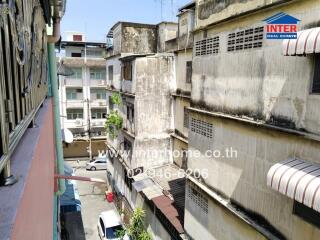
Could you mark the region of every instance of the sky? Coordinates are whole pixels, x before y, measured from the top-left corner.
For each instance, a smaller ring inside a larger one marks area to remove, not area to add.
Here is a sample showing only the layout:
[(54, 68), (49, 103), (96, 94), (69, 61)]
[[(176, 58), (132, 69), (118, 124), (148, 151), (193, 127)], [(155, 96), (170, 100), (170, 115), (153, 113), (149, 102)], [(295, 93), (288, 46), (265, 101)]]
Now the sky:
[[(119, 21), (125, 21), (145, 23), (156, 24), (162, 21), (177, 21), (176, 15), (179, 8), (192, 1), (190, 0), (67, 0), (67, 6), (65, 15), (62, 20), (61, 30), (64, 38), (64, 31), (76, 31), (85, 33), (87, 41), (100, 41), (105, 42), (105, 35), (114, 24)], [(161, 6), (161, 1), (162, 3), (162, 9)]]

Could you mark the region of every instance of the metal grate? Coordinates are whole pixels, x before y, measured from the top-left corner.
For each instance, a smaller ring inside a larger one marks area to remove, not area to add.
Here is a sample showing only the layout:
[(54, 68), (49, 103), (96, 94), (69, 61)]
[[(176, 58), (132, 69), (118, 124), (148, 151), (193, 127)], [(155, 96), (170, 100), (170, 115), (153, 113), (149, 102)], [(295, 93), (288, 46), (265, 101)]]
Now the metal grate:
[(195, 43), (195, 55), (198, 56), (208, 55), (217, 54), (219, 53), (219, 46), (220, 48), (219, 40), (219, 36), (215, 36), (217, 37), (203, 39), (196, 42)]
[(256, 28), (252, 28), (232, 33), (231, 32), (228, 36), (227, 52), (237, 51), (244, 50), (246, 49), (261, 48), (263, 45), (264, 27), (258, 27)]
[(205, 196), (202, 190), (194, 184), (192, 183), (190, 183), (187, 188), (187, 195), (188, 199), (198, 207), (203, 213), (208, 214), (208, 200)]
[(198, 119), (192, 118), (191, 121), (191, 132), (198, 134), (211, 139), (213, 138), (213, 126), (212, 124)]
[(10, 155), (23, 135), (42, 103), (47, 93), (47, 46), (46, 23), (44, 17), (43, 10), (36, 0), (28, 1), (11, 1), (1, 1), (0, 6), (1, 11), (0, 18), (0, 63), (0, 132), (1, 142), (0, 153), (0, 173), (5, 165)]
[(316, 93), (319, 94), (320, 92), (320, 54), (316, 54), (315, 57), (314, 73), (312, 87), (312, 93)]

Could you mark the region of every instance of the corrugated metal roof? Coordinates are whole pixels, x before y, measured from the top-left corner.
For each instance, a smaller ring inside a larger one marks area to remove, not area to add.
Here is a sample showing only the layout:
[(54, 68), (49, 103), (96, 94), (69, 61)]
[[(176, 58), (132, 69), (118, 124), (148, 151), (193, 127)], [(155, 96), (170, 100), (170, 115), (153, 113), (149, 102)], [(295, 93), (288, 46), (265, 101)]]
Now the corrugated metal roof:
[(302, 55), (309, 54), (320, 53), (320, 27), (316, 27), (318, 28), (313, 28), (297, 32), (297, 39), (288, 39), (283, 41), (283, 55), (288, 56)]
[(150, 200), (156, 197), (163, 195), (162, 190), (156, 185), (152, 185), (154, 186), (150, 186), (143, 189), (142, 191), (149, 200)]
[(269, 171), (267, 177), (267, 182), (268, 186), (281, 193), (319, 212), (320, 212), (320, 165), (308, 162), (298, 159), (290, 159), (283, 162), (278, 163), (272, 166)]

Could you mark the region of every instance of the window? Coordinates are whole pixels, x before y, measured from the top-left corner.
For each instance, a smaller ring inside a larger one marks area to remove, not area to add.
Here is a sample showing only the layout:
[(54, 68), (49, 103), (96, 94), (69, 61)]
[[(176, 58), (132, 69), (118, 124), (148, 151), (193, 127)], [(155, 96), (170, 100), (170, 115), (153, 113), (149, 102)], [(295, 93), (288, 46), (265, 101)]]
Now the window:
[(186, 149), (182, 149), (182, 159), (181, 168), (186, 170), (187, 168), (188, 154), (188, 153)]
[(95, 80), (102, 80), (106, 79), (106, 70), (104, 69), (93, 68), (93, 70), (91, 67), (90, 72), (90, 79)]
[(108, 80), (111, 81), (113, 80), (113, 66), (108, 66)]
[(198, 119), (192, 118), (191, 121), (191, 132), (198, 134), (211, 139), (213, 138), (213, 125), (204, 121)]
[(71, 57), (76, 57), (80, 58), (83, 56), (81, 55), (83, 54), (79, 53), (72, 52), (71, 55)]
[(107, 98), (106, 96), (107, 94), (105, 89), (90, 89), (90, 95), (92, 100), (106, 100)]
[(95, 58), (99, 58), (102, 57), (102, 52), (103, 51), (99, 50), (88, 49), (86, 52), (86, 56), (90, 58), (91, 57)]
[(79, 100), (83, 98), (82, 91), (82, 89), (68, 88), (66, 90), (66, 96), (67, 100)]
[(198, 56), (207, 55), (218, 54), (219, 52), (219, 36), (218, 36), (211, 38), (207, 38), (196, 42), (195, 45), (195, 55)]
[(296, 201), (294, 201), (293, 209), (293, 213), (306, 221), (320, 228), (320, 213), (308, 207), (307, 206)]
[(192, 61), (187, 61), (186, 64), (186, 83), (191, 83), (192, 81)]
[(189, 200), (199, 208), (203, 213), (208, 214), (208, 200), (202, 190), (197, 186), (191, 183), (188, 185), (187, 192), (187, 196)]
[(67, 77), (67, 78), (76, 79), (82, 79), (82, 68), (68, 68), (68, 70), (66, 71), (70, 72), (68, 71), (72, 72), (72, 75), (68, 76)]
[(96, 108), (98, 109), (91, 109), (91, 118), (94, 119), (105, 119), (106, 117), (106, 109), (100, 108)]
[(73, 41), (77, 41), (81, 42), (82, 40), (82, 35), (73, 35)]
[(314, 58), (315, 59), (314, 72), (312, 87), (311, 93), (320, 93), (320, 54), (316, 54)]
[(127, 105), (127, 119), (132, 122), (133, 120), (134, 122), (134, 106), (132, 105)]
[(122, 75), (124, 80), (126, 80), (131, 81), (132, 79), (132, 62), (123, 62), (122, 67)]
[(99, 221), (100, 222), (100, 226), (103, 232), (104, 234), (105, 232), (105, 226), (103, 221), (101, 217)]
[(124, 169), (124, 180), (126, 185), (127, 185), (130, 190), (131, 191), (132, 191), (132, 187), (133, 179), (131, 176), (130, 177), (126, 169)]
[(68, 120), (83, 119), (83, 109), (67, 109), (67, 118)]
[(228, 34), (228, 40), (227, 47), (228, 45), (227, 51), (229, 52), (255, 48), (261, 48), (263, 44), (264, 28), (265, 27), (259, 27), (255, 28), (252, 28)]

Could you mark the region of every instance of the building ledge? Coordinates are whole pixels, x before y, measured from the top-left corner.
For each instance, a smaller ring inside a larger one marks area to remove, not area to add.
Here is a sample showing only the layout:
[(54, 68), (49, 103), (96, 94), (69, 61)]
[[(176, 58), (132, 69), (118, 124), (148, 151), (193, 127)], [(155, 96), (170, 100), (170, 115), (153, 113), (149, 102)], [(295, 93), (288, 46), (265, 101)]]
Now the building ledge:
[(277, 131), (284, 132), (282, 133), (292, 134), (306, 139), (315, 141), (320, 142), (320, 135), (315, 134), (297, 130), (282, 127), (269, 124), (264, 121), (260, 121), (249, 119), (243, 118), (236, 116), (219, 112), (211, 112), (191, 107), (188, 107), (188, 110), (202, 114), (218, 118), (222, 118), (236, 121), (257, 127), (262, 127), (267, 129), (271, 129)]
[(176, 98), (183, 98), (191, 100), (191, 96), (186, 95), (182, 94), (173, 93), (170, 95)]
[(119, 93), (119, 94), (131, 97), (135, 97), (135, 94), (121, 91), (121, 90), (110, 88), (112, 87), (107, 86), (106, 88), (107, 90)]
[(171, 136), (174, 138), (178, 139), (183, 142), (187, 144), (188, 144), (188, 139), (178, 135), (176, 133), (172, 133)]

